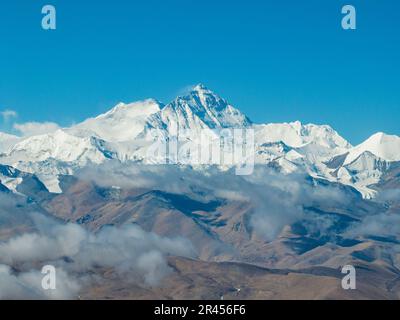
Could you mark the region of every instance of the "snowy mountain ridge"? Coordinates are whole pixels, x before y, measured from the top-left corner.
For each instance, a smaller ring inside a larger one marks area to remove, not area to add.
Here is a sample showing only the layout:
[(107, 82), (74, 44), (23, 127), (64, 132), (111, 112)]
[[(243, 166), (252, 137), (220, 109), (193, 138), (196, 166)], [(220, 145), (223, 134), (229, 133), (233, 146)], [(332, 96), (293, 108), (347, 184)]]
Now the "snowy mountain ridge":
[[(375, 191), (371, 188), (390, 167), (390, 163), (400, 161), (400, 137), (377, 133), (359, 145), (354, 147), (328, 125), (303, 124), (298, 121), (290, 123), (254, 124), (249, 118), (202, 84), (194, 87), (187, 95), (180, 97), (165, 105), (156, 100), (152, 99), (126, 104), (121, 102), (107, 112), (68, 128), (60, 129), (51, 133), (22, 138), (6, 134), (0, 134), (0, 163), (38, 176), (51, 192), (62, 192), (57, 183), (57, 176), (61, 174), (73, 174), (76, 168), (80, 168), (90, 164), (100, 164), (110, 159), (148, 163), (159, 163), (158, 158), (149, 158), (149, 149), (160, 136), (167, 140), (173, 137), (181, 137), (194, 148), (203, 142), (199, 138), (204, 132), (215, 138), (221, 130), (237, 128), (253, 129), (254, 133), (254, 163), (260, 165), (272, 165), (285, 174), (302, 170), (307, 172), (312, 176), (352, 186), (361, 192), (364, 197), (374, 197)], [(212, 161), (211, 165), (219, 165)]]

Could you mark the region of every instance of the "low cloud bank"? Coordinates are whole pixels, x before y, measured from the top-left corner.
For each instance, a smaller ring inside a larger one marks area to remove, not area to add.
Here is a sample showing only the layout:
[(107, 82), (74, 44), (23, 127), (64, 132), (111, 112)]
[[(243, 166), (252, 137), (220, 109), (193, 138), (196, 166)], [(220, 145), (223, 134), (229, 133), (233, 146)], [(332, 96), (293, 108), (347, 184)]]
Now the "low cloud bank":
[(39, 271), (33, 269), (29, 271), (16, 273), (10, 266), (6, 265), (0, 264), (0, 299), (71, 299), (76, 298), (81, 286), (77, 279), (70, 276), (62, 269), (58, 268), (56, 275), (56, 290), (43, 290), (41, 285), (44, 275)]
[(392, 237), (400, 237), (400, 214), (381, 213), (379, 214), (368, 216), (360, 223), (354, 225), (353, 228), (349, 229), (346, 234), (351, 237), (366, 236)]
[[(146, 232), (136, 225), (129, 225), (119, 228), (112, 226), (107, 226), (94, 235), (77, 224), (61, 224), (39, 214), (33, 215), (38, 232), (20, 235), (0, 244), (0, 299), (72, 299), (77, 298), (79, 290), (89, 280), (88, 272), (95, 268), (111, 268), (128, 279), (132, 274), (146, 285), (155, 286), (171, 271), (166, 262), (166, 256), (170, 255), (191, 257), (195, 255), (193, 248), (189, 242), (182, 238), (164, 238), (152, 233)], [(41, 283), (43, 276), (37, 267), (46, 265), (54, 265), (57, 269), (57, 290), (42, 290)]]
[[(76, 298), (82, 287), (93, 280), (90, 275), (95, 268), (112, 268), (126, 279), (133, 275), (135, 280), (140, 279), (143, 284), (155, 286), (170, 272), (166, 259), (168, 255), (195, 257), (193, 246), (185, 238), (166, 238), (147, 232), (135, 225), (127, 225), (122, 227), (104, 226), (96, 235), (75, 224), (62, 224), (39, 214), (32, 214), (28, 217), (33, 222), (36, 232), (29, 232), (0, 243), (0, 299), (9, 298), (42, 298), (71, 299)], [(358, 207), (356, 201), (366, 205), (367, 201), (355, 197), (355, 194), (335, 184), (323, 183), (311, 178), (305, 173), (284, 175), (264, 166), (256, 166), (251, 176), (236, 176), (233, 171), (222, 172), (212, 167), (202, 170), (173, 166), (149, 166), (134, 164), (120, 164), (113, 160), (103, 165), (84, 168), (75, 175), (80, 179), (90, 181), (101, 187), (144, 188), (179, 194), (185, 194), (200, 201), (210, 201), (220, 198), (232, 201), (243, 201), (251, 204), (247, 222), (256, 236), (267, 241), (273, 241), (285, 227), (301, 221), (309, 233), (325, 236), (338, 236), (336, 226), (340, 224), (340, 215), (319, 213), (318, 207), (346, 212)], [(340, 235), (355, 237), (361, 237), (366, 235), (389, 236), (399, 236), (400, 218), (398, 214), (390, 214), (386, 212), (365, 212), (364, 216), (359, 215), (360, 221), (352, 225)], [(57, 291), (41, 291), (40, 282), (43, 276), (38, 270), (45, 264), (54, 265), (57, 269)], [(8, 221), (16, 215), (7, 214), (2, 216), (2, 212), (12, 212), (16, 202), (0, 201), (0, 220)], [(386, 194), (383, 200), (391, 201), (397, 197), (397, 190)], [(317, 208), (311, 215), (307, 208)]]
[[(249, 222), (254, 231), (258, 236), (267, 241), (273, 241), (281, 232), (285, 226), (301, 221), (310, 234), (329, 236), (323, 233), (329, 232), (341, 224), (340, 215), (325, 215), (317, 213), (311, 214), (304, 208), (323, 208), (328, 211), (351, 212), (355, 213), (360, 221), (349, 225), (343, 236), (358, 237), (369, 235), (398, 237), (400, 233), (400, 215), (395, 213), (390, 214), (384, 211), (383, 206), (376, 206), (376, 202), (380, 203), (398, 201), (399, 197), (399, 190), (388, 190), (380, 194), (375, 203), (356, 197), (356, 193), (338, 184), (331, 184), (310, 178), (306, 173), (283, 174), (265, 166), (255, 166), (253, 174), (248, 176), (236, 176), (232, 170), (224, 172), (212, 167), (208, 167), (203, 170), (174, 166), (156, 165), (149, 166), (134, 164), (128, 165), (110, 161), (104, 165), (86, 168), (79, 173), (80, 179), (90, 180), (103, 187), (118, 186), (124, 188), (150, 188), (178, 194), (187, 194), (192, 197), (199, 193), (201, 199), (210, 200), (221, 198), (233, 201), (245, 201), (251, 203), (253, 209), (251, 213)], [(369, 209), (360, 216), (360, 210), (357, 206), (364, 202), (360, 207)], [(334, 239), (338, 234), (331, 234)]]
[(323, 203), (328, 206), (344, 206), (350, 203), (351, 199), (343, 190), (332, 185), (326, 186), (319, 186), (309, 179), (306, 173), (285, 175), (264, 166), (256, 166), (252, 175), (246, 176), (236, 176), (232, 170), (223, 173), (218, 168), (208, 167), (203, 170), (195, 170), (191, 168), (163, 165), (153, 165), (149, 166), (137, 164), (126, 165), (111, 161), (99, 166), (86, 167), (77, 175), (80, 179), (92, 181), (101, 187), (142, 188), (155, 189), (171, 193), (182, 194), (187, 194), (191, 197), (198, 195), (201, 200), (213, 200), (218, 197), (229, 200), (238, 201), (246, 201), (251, 203), (253, 209), (251, 214), (249, 223), (257, 235), (267, 241), (271, 241), (276, 238), (285, 226), (305, 218), (304, 207), (312, 206), (317, 203)]

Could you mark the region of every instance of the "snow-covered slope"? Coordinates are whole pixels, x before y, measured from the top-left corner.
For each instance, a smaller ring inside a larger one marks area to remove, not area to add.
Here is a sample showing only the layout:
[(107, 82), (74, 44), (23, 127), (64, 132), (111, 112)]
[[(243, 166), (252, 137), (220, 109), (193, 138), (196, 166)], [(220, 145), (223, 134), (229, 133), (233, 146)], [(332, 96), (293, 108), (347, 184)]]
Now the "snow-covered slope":
[(296, 170), (304, 169), (311, 175), (317, 177), (329, 177), (329, 169), (325, 164), (326, 161), (338, 154), (344, 153), (351, 148), (351, 145), (334, 130), (330, 127), (326, 125), (303, 124), (298, 121), (290, 123), (279, 123), (259, 125), (254, 125), (256, 148), (256, 163), (264, 164), (274, 162), (280, 167), (282, 172), (292, 172)]
[(369, 152), (378, 157), (386, 161), (400, 161), (400, 137), (392, 135), (387, 135), (381, 132), (373, 135), (368, 139), (364, 142), (350, 150), (345, 160), (344, 165), (348, 164), (352, 162), (360, 156), (363, 152)]
[(352, 146), (334, 130), (330, 127), (326, 125), (320, 125), (308, 124), (304, 125), (298, 121), (290, 123), (282, 123), (268, 124), (255, 126), (257, 138), (266, 142), (276, 142), (281, 141), (290, 147), (299, 148), (303, 147), (311, 143), (315, 144), (322, 148), (329, 150), (332, 152), (337, 152), (340, 150), (347, 150)]
[(357, 158), (350, 163), (342, 166), (337, 170), (337, 176), (339, 181), (345, 184), (351, 185), (357, 188), (365, 198), (370, 198), (374, 197), (376, 193), (374, 189), (369, 187), (379, 182), (381, 177), (390, 169), (390, 163), (376, 156), (369, 151), (365, 151)]
[(291, 161), (300, 159), (313, 163), (322, 163), (327, 159), (339, 154), (347, 152), (352, 146), (334, 130), (330, 127), (326, 125), (302, 124), (298, 121), (291, 123), (278, 123), (252, 126), (255, 130), (255, 140), (259, 148), (263, 148), (265, 154), (265, 146), (269, 144), (283, 143), (286, 146), (280, 156), (284, 156)]
[(106, 113), (93, 118), (88, 119), (85, 121), (68, 129), (69, 133), (80, 136), (85, 137), (89, 135), (94, 135), (107, 141), (114, 142), (132, 141), (142, 132), (147, 125), (147, 122), (150, 116), (160, 111), (163, 105), (157, 101), (152, 99), (128, 104), (120, 103)]
[(100, 150), (104, 143), (100, 140), (92, 137), (86, 137), (82, 138), (71, 135), (60, 129), (53, 133), (30, 137), (14, 145), (9, 153), (8, 158), (17, 161), (30, 161), (37, 162), (44, 161), (48, 159), (56, 159), (65, 162), (73, 162), (75, 161), (84, 164), (90, 162), (97, 163), (101, 163), (108, 157), (110, 157), (106, 149), (102, 151)]
[(341, 183), (354, 186), (362, 193), (364, 197), (369, 198), (374, 197), (376, 192), (371, 186), (379, 182), (382, 176), (391, 169), (391, 164), (400, 160), (400, 137), (389, 135), (382, 133), (376, 133), (359, 145), (349, 149), (343, 154), (335, 156), (331, 161), (330, 167), (335, 170), (331, 172)]
[(8, 165), (28, 173), (36, 174), (50, 192), (60, 193), (58, 177), (61, 174), (73, 174), (74, 169), (90, 164), (98, 164), (102, 163), (108, 159), (115, 157), (115, 155), (107, 142), (93, 136), (83, 137), (74, 136), (61, 129), (53, 133), (29, 137), (18, 142), (10, 148), (6, 154), (0, 156), (0, 163)]
[(16, 136), (0, 132), (0, 154), (8, 152), (11, 147), (21, 139), (22, 138), (20, 138)]

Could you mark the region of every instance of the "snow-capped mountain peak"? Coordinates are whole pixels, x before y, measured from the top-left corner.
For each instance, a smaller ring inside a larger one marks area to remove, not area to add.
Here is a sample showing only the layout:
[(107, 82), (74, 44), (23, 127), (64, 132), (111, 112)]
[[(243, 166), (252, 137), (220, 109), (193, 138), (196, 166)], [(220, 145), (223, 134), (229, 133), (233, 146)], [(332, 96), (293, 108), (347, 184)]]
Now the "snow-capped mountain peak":
[(213, 93), (208, 87), (207, 88), (204, 84), (200, 83), (196, 85), (195, 85), (191, 91), (193, 92), (197, 92), (199, 94), (213, 94)]
[(371, 153), (377, 157), (386, 161), (400, 161), (400, 137), (393, 135), (388, 135), (384, 133), (380, 132), (373, 135), (365, 141), (359, 145), (351, 149), (345, 160), (344, 165), (350, 164), (359, 157), (362, 153), (367, 152)]
[(163, 106), (161, 103), (153, 99), (149, 99), (128, 104), (120, 103), (107, 112), (96, 117), (88, 119), (81, 123), (67, 130), (72, 134), (82, 136), (93, 135), (110, 142), (121, 142), (134, 140), (144, 129), (150, 116), (160, 111)]
[(329, 149), (333, 153), (338, 153), (338, 151), (342, 151), (351, 148), (351, 144), (343, 138), (333, 129), (328, 125), (303, 124), (299, 121), (288, 123), (273, 123), (254, 126), (257, 129), (256, 134), (260, 139), (263, 139), (268, 142), (276, 142), (281, 141), (290, 147), (299, 148), (305, 147), (310, 144), (319, 146), (321, 148)]
[(154, 99), (147, 99), (145, 100), (127, 104), (122, 102), (118, 103), (117, 105), (107, 112), (96, 117), (96, 119), (102, 119), (106, 118), (115, 117), (121, 119), (126, 117), (131, 119), (135, 119), (138, 117), (142, 117), (150, 115), (159, 111), (163, 105), (163, 104), (158, 101)]
[(199, 123), (199, 120), (209, 128), (226, 128), (239, 127), (241, 128), (249, 126), (251, 122), (247, 117), (219, 96), (202, 84), (198, 84), (192, 89), (188, 95), (179, 97), (165, 107), (162, 111), (162, 117), (167, 123), (171, 121), (171, 117), (176, 121), (178, 125), (182, 125), (183, 128), (187, 129), (191, 124), (185, 120), (189, 119)]

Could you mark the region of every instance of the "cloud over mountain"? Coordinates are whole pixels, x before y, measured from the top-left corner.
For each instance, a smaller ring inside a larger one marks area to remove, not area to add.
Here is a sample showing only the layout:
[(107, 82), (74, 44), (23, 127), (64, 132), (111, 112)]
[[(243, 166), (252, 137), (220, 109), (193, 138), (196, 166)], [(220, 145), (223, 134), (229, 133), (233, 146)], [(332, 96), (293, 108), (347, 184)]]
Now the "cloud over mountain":
[[(99, 232), (95, 234), (89, 232), (77, 224), (64, 224), (36, 213), (31, 215), (37, 231), (16, 236), (0, 244), (0, 299), (6, 299), (49, 298), (64, 299), (76, 298), (82, 283), (93, 281), (87, 274), (92, 268), (112, 268), (128, 279), (132, 276), (147, 285), (157, 285), (170, 271), (165, 259), (167, 255), (194, 257), (195, 253), (190, 243), (185, 239), (178, 237), (171, 239), (160, 237), (155, 234), (146, 232), (136, 225), (129, 225), (119, 228), (111, 226), (105, 227)], [(57, 289), (53, 291), (42, 290), (41, 283), (43, 276), (39, 270), (45, 265), (55, 265), (57, 273)], [(19, 272), (12, 271), (13, 266), (19, 265)]]

